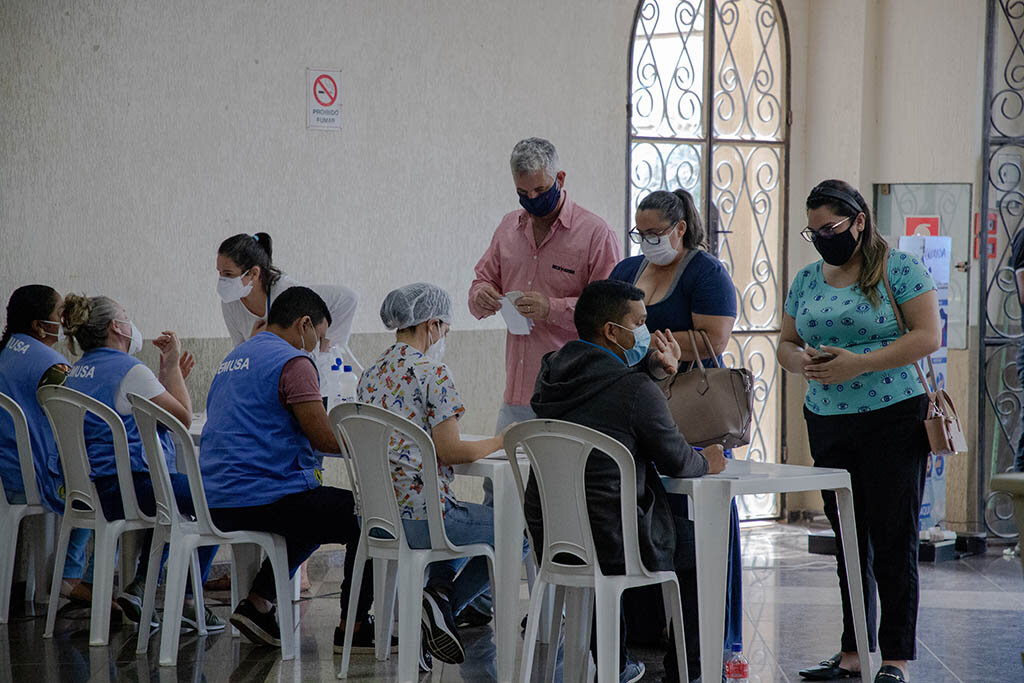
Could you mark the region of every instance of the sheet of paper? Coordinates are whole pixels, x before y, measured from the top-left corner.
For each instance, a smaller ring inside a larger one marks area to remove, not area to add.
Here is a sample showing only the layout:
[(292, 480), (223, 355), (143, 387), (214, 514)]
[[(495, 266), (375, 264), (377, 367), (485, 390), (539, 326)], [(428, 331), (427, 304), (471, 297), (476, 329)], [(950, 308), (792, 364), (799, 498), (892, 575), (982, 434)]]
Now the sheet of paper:
[(522, 296), (522, 292), (509, 292), (501, 300), (501, 305), (500, 312), (511, 335), (529, 335), (533, 325), (533, 321), (522, 315), (515, 307), (515, 300)]

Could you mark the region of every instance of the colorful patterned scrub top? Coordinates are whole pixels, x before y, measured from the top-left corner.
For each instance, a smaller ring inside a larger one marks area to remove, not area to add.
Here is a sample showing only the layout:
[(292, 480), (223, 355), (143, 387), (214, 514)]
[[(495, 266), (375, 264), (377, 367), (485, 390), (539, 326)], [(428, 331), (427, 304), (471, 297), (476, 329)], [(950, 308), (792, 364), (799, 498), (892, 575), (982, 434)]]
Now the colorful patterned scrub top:
[[(432, 428), (452, 417), (460, 418), (465, 409), (446, 365), (433, 361), (411, 346), (400, 342), (390, 347), (370, 366), (363, 372), (357, 388), (357, 400), (382, 407), (419, 425), (430, 435)], [(394, 486), (402, 519), (427, 519), (425, 499), (423, 495), (422, 462), (418, 447), (407, 441), (396, 431), (389, 440), (389, 455)], [(438, 463), (438, 472), (442, 498), (455, 501), (450, 485), (454, 478), (453, 468)]]
[[(818, 348), (822, 345), (841, 347), (857, 353), (867, 353), (886, 346), (901, 335), (883, 283), (877, 285), (882, 303), (875, 309), (856, 285), (836, 289), (825, 282), (820, 260), (803, 268), (795, 277), (785, 303), (785, 312), (794, 318), (799, 336), (808, 345)], [(847, 382), (829, 385), (810, 380), (805, 397), (805, 408), (819, 415), (846, 414), (871, 411), (925, 393), (913, 365), (881, 371), (864, 373)], [(889, 277), (895, 298), (899, 305), (935, 288), (932, 278), (921, 261), (907, 253), (892, 249), (889, 258)]]

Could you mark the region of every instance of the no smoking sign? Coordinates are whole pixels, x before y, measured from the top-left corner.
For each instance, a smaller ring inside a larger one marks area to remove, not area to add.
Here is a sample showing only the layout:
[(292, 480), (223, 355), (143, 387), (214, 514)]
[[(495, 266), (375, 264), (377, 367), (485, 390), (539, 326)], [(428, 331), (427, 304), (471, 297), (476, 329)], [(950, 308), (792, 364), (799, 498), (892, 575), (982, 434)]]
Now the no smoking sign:
[(340, 71), (335, 71), (319, 69), (307, 69), (307, 128), (315, 130), (341, 130), (340, 115), (341, 111), (340, 94)]

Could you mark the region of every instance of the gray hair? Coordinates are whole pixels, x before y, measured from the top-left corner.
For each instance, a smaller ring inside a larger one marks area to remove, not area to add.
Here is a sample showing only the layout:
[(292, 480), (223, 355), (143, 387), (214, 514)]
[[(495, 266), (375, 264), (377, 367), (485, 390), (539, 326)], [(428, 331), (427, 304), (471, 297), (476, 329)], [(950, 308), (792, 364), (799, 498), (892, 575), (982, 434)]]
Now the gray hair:
[(548, 140), (536, 137), (520, 140), (513, 149), (510, 160), (511, 169), (514, 176), (540, 171), (544, 171), (553, 179), (561, 169), (557, 152), (554, 145)]
[(62, 316), (65, 330), (79, 345), (84, 352), (106, 346), (110, 323), (117, 318), (121, 310), (120, 305), (111, 298), (104, 296), (88, 297), (72, 294), (67, 294)]

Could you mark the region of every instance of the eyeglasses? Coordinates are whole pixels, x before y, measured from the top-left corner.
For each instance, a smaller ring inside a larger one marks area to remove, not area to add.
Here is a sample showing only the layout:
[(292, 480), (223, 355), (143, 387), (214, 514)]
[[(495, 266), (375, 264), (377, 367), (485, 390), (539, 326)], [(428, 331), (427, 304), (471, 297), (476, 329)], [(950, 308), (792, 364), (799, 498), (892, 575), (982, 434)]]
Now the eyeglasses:
[(854, 217), (849, 217), (830, 225), (825, 225), (815, 229), (808, 226), (801, 230), (800, 234), (807, 242), (812, 242), (815, 235), (826, 239), (833, 238), (836, 234), (836, 228)]
[(666, 235), (677, 226), (673, 225), (659, 232), (648, 232), (642, 233), (635, 227), (628, 232), (629, 239), (634, 243), (639, 244), (645, 242), (653, 246), (659, 244), (662, 237)]

